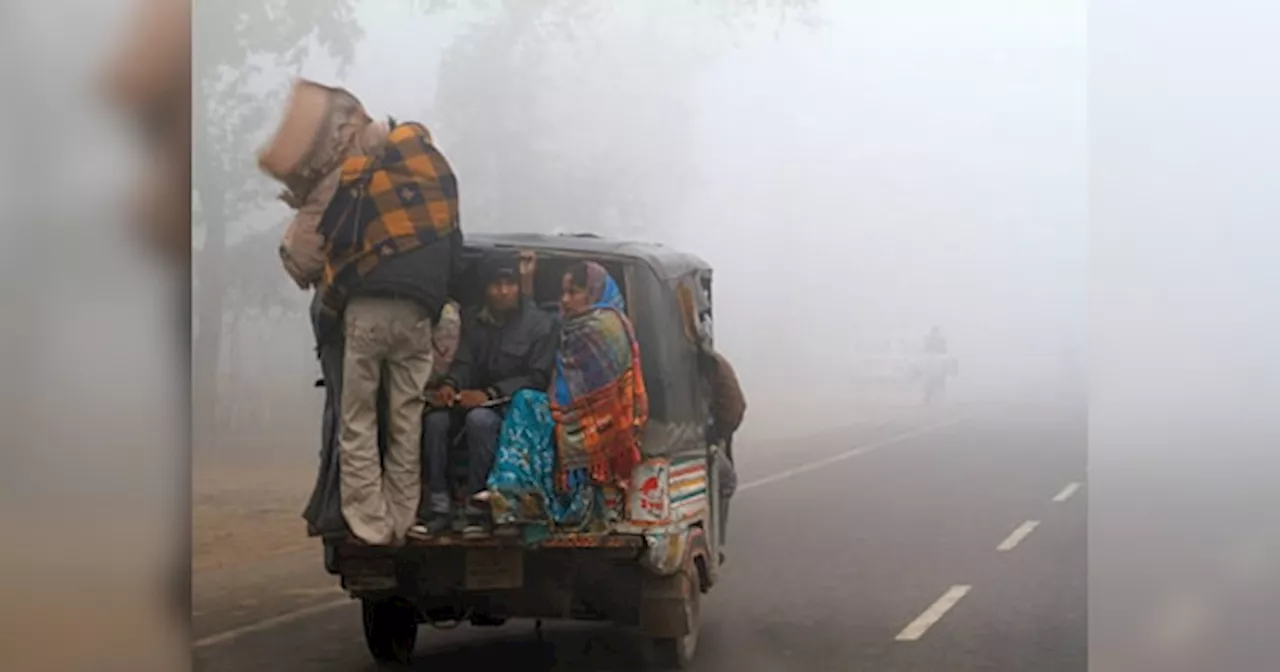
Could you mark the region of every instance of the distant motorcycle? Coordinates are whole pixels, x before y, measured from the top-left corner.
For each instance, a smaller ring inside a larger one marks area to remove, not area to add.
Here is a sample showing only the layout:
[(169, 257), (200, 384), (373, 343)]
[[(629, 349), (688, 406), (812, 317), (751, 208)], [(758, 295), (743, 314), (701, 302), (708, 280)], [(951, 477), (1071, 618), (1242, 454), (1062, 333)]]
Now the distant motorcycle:
[(919, 376), (922, 380), (924, 388), (924, 397), (923, 401), (925, 405), (933, 405), (942, 401), (945, 395), (947, 379), (958, 375), (958, 363), (955, 357), (941, 354), (928, 354), (923, 356), (923, 360), (920, 364)]

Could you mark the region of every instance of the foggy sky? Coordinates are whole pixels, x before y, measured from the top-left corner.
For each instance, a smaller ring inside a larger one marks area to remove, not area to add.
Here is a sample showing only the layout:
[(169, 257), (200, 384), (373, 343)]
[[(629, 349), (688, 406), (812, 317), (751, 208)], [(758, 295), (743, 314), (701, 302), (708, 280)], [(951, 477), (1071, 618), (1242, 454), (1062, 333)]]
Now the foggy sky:
[[(835, 409), (853, 367), (854, 338), (889, 335), (919, 340), (932, 324), (943, 324), (970, 388), (1010, 385), (1053, 374), (1068, 343), (1084, 350), (1088, 255), (1086, 44), (1083, 3), (824, 2), (815, 12), (815, 27), (761, 21), (732, 34), (705, 13), (686, 7), (680, 23), (670, 11), (629, 4), (579, 25), (575, 42), (554, 54), (545, 66), (551, 84), (529, 116), (530, 141), (549, 145), (562, 155), (647, 165), (681, 153), (692, 155), (694, 171), (680, 203), (634, 236), (693, 251), (715, 267), (718, 346), (736, 363), (750, 398), (774, 404), (777, 379), (796, 381)], [(340, 75), (331, 59), (317, 54), (296, 74), (348, 87), (373, 114), (420, 119), (437, 130), (437, 140), (459, 172), (464, 231), (511, 230), (513, 225), (468, 216), (467, 197), (484, 187), (468, 177), (468, 153), (451, 147), (448, 129), (436, 125), (440, 60), (454, 39), (467, 39), (466, 27), (490, 16), (481, 11), (428, 13), (368, 1), (356, 13), (364, 34), (350, 68)], [(284, 347), (309, 348), (306, 326), (271, 327), (238, 347), (236, 357), (252, 359), (254, 375), (271, 377), (275, 362), (289, 362), (279, 375), (299, 379), (297, 358), (279, 356)], [(276, 202), (231, 227), (231, 241), (250, 231), (277, 227), (289, 212)], [(692, 117), (684, 134), (663, 127), (642, 111), (649, 104), (678, 105)], [(566, 230), (594, 231), (594, 221), (564, 221)], [(261, 85), (280, 87), (291, 73), (274, 72)], [(251, 157), (243, 157), (248, 179), (262, 179)], [(674, 71), (694, 70), (687, 82), (670, 84)], [(640, 197), (659, 202), (665, 194), (652, 185)], [(546, 209), (569, 211), (569, 203), (552, 203)], [(511, 86), (500, 78), (476, 86)]]

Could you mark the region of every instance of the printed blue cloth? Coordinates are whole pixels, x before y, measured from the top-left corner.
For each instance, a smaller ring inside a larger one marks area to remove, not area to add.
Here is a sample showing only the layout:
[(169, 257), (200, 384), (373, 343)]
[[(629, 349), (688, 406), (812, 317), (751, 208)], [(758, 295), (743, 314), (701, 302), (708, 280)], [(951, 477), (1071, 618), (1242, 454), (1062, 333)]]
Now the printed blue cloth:
[(553, 486), (556, 472), (555, 425), (551, 415), (549, 396), (545, 393), (526, 389), (518, 392), (511, 398), (502, 427), (495, 461), (487, 482), (494, 522), (498, 524), (546, 525), (551, 528), (585, 529), (599, 518), (598, 514), (603, 508), (600, 489), (584, 482), (565, 492), (560, 492)]

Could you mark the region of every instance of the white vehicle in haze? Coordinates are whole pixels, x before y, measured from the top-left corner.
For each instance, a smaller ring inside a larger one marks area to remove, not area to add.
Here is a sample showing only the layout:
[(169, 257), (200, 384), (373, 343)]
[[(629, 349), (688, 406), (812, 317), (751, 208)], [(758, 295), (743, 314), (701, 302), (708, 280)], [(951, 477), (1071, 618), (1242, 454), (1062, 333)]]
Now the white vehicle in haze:
[(913, 396), (925, 393), (928, 382), (938, 376), (944, 381), (959, 374), (956, 358), (948, 354), (933, 354), (925, 351), (922, 336), (896, 336), (887, 338), (865, 339), (855, 343), (854, 352), (851, 358), (851, 379), (856, 388), (883, 394), (905, 394)]

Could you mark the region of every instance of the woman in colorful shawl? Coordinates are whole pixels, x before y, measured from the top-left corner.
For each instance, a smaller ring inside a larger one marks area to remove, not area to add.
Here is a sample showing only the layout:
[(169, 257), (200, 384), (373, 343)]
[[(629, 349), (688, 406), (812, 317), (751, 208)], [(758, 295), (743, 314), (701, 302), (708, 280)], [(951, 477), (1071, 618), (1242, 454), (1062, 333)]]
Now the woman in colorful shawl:
[(618, 286), (601, 265), (588, 262), (574, 265), (564, 276), (562, 287), (562, 333), (550, 395), (524, 390), (513, 398), (505, 420), (495, 465), (488, 482), (495, 521), (500, 527), (521, 523), (549, 522), (555, 527), (580, 529), (604, 522), (620, 502), (619, 489), (624, 487), (640, 458), (639, 436), (648, 418), (648, 402), (641, 370), (638, 345)]

